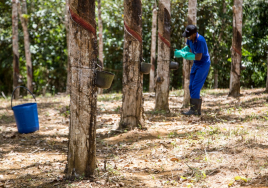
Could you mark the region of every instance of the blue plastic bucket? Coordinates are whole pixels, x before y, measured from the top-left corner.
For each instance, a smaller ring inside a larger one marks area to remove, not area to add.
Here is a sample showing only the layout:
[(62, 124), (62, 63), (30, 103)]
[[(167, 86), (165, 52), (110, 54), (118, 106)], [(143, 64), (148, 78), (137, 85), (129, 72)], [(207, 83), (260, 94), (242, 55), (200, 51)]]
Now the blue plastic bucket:
[(19, 134), (20, 133), (30, 133), (39, 130), (39, 124), (37, 107), (37, 103), (29, 103), (18, 105), (13, 107), (12, 105), (12, 101), (14, 92), (17, 88), (22, 87), (28, 90), (32, 95), (35, 100), (36, 102), (36, 100), (33, 94), (26, 88), (22, 86), (19, 86), (15, 88), (12, 94), (11, 102), (11, 106), (14, 113), (15, 118)]

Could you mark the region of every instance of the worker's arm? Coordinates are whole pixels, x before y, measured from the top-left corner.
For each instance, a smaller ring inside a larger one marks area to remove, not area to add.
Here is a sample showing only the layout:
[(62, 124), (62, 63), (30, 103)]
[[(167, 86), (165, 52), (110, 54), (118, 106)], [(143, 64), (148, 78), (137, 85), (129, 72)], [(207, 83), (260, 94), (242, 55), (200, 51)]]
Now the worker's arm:
[[(190, 48), (187, 48), (187, 45), (184, 49), (180, 50), (175, 50), (174, 56), (177, 57), (182, 57), (188, 60), (195, 60), (200, 61), (202, 57), (202, 53), (200, 53), (196, 54), (196, 55), (192, 53)], [(186, 51), (189, 50), (188, 52)]]
[(200, 61), (202, 57), (202, 53), (197, 53), (195, 56), (195, 60)]
[(190, 60), (195, 60), (200, 61), (202, 57), (202, 53), (195, 54), (190, 52), (183, 54), (183, 56), (181, 56), (185, 59)]

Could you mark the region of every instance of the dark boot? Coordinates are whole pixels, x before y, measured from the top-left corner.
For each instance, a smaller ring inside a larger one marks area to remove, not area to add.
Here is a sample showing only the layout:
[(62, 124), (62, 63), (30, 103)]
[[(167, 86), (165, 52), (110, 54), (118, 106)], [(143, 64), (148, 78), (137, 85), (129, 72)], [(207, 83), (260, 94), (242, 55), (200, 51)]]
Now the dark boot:
[[(192, 99), (191, 97), (190, 102), (190, 110), (188, 112), (184, 112), (181, 114), (186, 115), (199, 115), (201, 114), (201, 106), (200, 108), (202, 100), (203, 99)], [(199, 113), (200, 110), (200, 114)]]
[(198, 115), (201, 115), (201, 111), (202, 101), (202, 97), (201, 99), (200, 97), (199, 102)]

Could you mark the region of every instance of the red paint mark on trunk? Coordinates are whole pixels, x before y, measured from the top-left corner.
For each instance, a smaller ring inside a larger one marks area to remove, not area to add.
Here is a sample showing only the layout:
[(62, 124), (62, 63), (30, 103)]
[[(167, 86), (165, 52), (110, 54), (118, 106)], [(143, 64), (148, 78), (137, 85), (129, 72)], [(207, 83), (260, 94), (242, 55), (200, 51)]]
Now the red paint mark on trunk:
[(242, 55), (240, 51), (238, 50), (233, 46), (232, 45), (232, 49), (236, 51), (234, 52), (237, 52), (242, 58)]
[(163, 42), (170, 48), (171, 46), (170, 42), (166, 39), (159, 33), (158, 34), (158, 35), (162, 41)]
[(136, 32), (127, 26), (126, 22), (124, 22), (124, 25), (127, 31), (135, 38), (141, 43), (142, 43), (142, 37)]
[(96, 36), (96, 29), (89, 23), (83, 19), (78, 15), (74, 12), (73, 11), (70, 7), (69, 8), (71, 15), (72, 19), (81, 26), (88, 31), (92, 33), (93, 33), (94, 36)]

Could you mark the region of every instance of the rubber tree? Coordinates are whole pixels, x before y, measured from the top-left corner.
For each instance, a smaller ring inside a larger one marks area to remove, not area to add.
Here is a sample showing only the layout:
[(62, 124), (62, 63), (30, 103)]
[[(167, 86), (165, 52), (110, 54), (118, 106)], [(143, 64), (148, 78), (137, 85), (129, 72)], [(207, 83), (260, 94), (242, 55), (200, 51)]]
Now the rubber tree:
[(129, 129), (136, 127), (140, 127), (144, 126), (144, 121), (143, 98), (143, 75), (140, 71), (140, 69), (142, 58), (142, 7), (141, 0), (124, 0), (124, 29), (125, 27), (124, 36), (123, 63), (123, 86), (122, 91), (123, 95), (122, 100), (122, 110), (119, 128), (122, 129), (128, 128)]
[[(65, 13), (65, 21), (66, 35), (67, 51), (69, 51), (68, 46), (69, 48), (69, 16), (70, 18), (69, 11), (69, 0), (66, 0)], [(66, 93), (69, 94), (70, 94), (70, 86), (71, 80), (70, 65), (69, 56), (67, 56), (67, 74)]]
[[(99, 56), (100, 64), (101, 66), (105, 65), (103, 63), (103, 26), (101, 14), (101, 0), (98, 0), (98, 24), (99, 40)], [(99, 88), (98, 91), (99, 94), (102, 94), (103, 92), (103, 90)]]
[(70, 120), (69, 133), (68, 156), (68, 162), (66, 166), (66, 174), (67, 178), (81, 177), (82, 176), (88, 177), (94, 174), (96, 166), (96, 122), (97, 88), (94, 84), (95, 73), (98, 52), (97, 49), (96, 22), (95, 24), (95, 0), (69, 0), (69, 13), (72, 15), (69, 23), (69, 49), (68, 53), (70, 60), (71, 77), (70, 92), (71, 90), (70, 99)]
[(152, 28), (151, 45), (151, 62), (150, 79), (149, 88), (149, 92), (154, 92), (155, 84), (155, 72), (156, 54), (156, 41), (157, 37), (156, 33), (157, 29), (157, 6), (156, 1), (153, 8), (152, 23)]
[(239, 97), (240, 95), (240, 75), (241, 69), (240, 71), (241, 63), (241, 57), (242, 55), (241, 51), (242, 39), (242, 28), (243, 10), (242, 6), (243, 4), (243, 0), (234, 0), (233, 13), (233, 29), (232, 50), (232, 59), (231, 68), (230, 83), (230, 87), (229, 96), (234, 97)]
[[(218, 56), (217, 58), (214, 54), (214, 83), (213, 88), (216, 89), (218, 88), (218, 78), (219, 74), (218, 67)], [(222, 25), (220, 31), (220, 35), (219, 33), (218, 39), (221, 43), (222, 41), (223, 34), (224, 32), (226, 19), (224, 17), (222, 20)], [(226, 13), (226, 4), (225, 0), (222, 0), (222, 12), (224, 16)]]
[[(19, 84), (19, 51), (18, 34), (18, 5), (16, 0), (12, 0), (12, 36), (13, 60), (13, 89), (15, 89)], [(20, 92), (19, 89), (17, 89), (14, 94), (15, 99), (18, 99), (19, 97)]]
[(158, 30), (158, 49), (157, 68), (156, 89), (156, 95), (155, 110), (168, 111), (169, 111), (169, 105), (168, 100), (169, 94), (170, 74), (169, 76), (170, 70), (169, 71), (170, 57), (170, 42), (171, 22), (170, 1), (171, 0), (161, 0), (159, 1)]
[[(190, 93), (189, 89), (190, 79), (190, 74), (191, 68), (193, 64), (193, 61), (188, 61), (190, 60), (183, 59), (183, 82), (184, 94), (183, 103), (183, 107), (188, 107), (190, 102)], [(189, 0), (188, 9), (188, 16), (187, 21), (188, 19), (188, 25), (193, 24), (191, 25), (196, 25), (197, 6), (197, 0)], [(185, 42), (186, 44), (186, 39)]]
[(267, 73), (266, 84), (266, 92), (268, 92), (268, 45), (266, 45), (266, 47), (267, 51), (266, 49), (267, 57), (267, 72), (266, 75)]
[(24, 39), (24, 44), (26, 61), (27, 69), (27, 87), (32, 93), (33, 91), (33, 74), (31, 56), (30, 48), (30, 44), (28, 28), (28, 21), (29, 15), (27, 15), (27, 4), (26, 0), (22, 0), (21, 4), (19, 0), (18, 1), (18, 7), (21, 23), (23, 29)]

